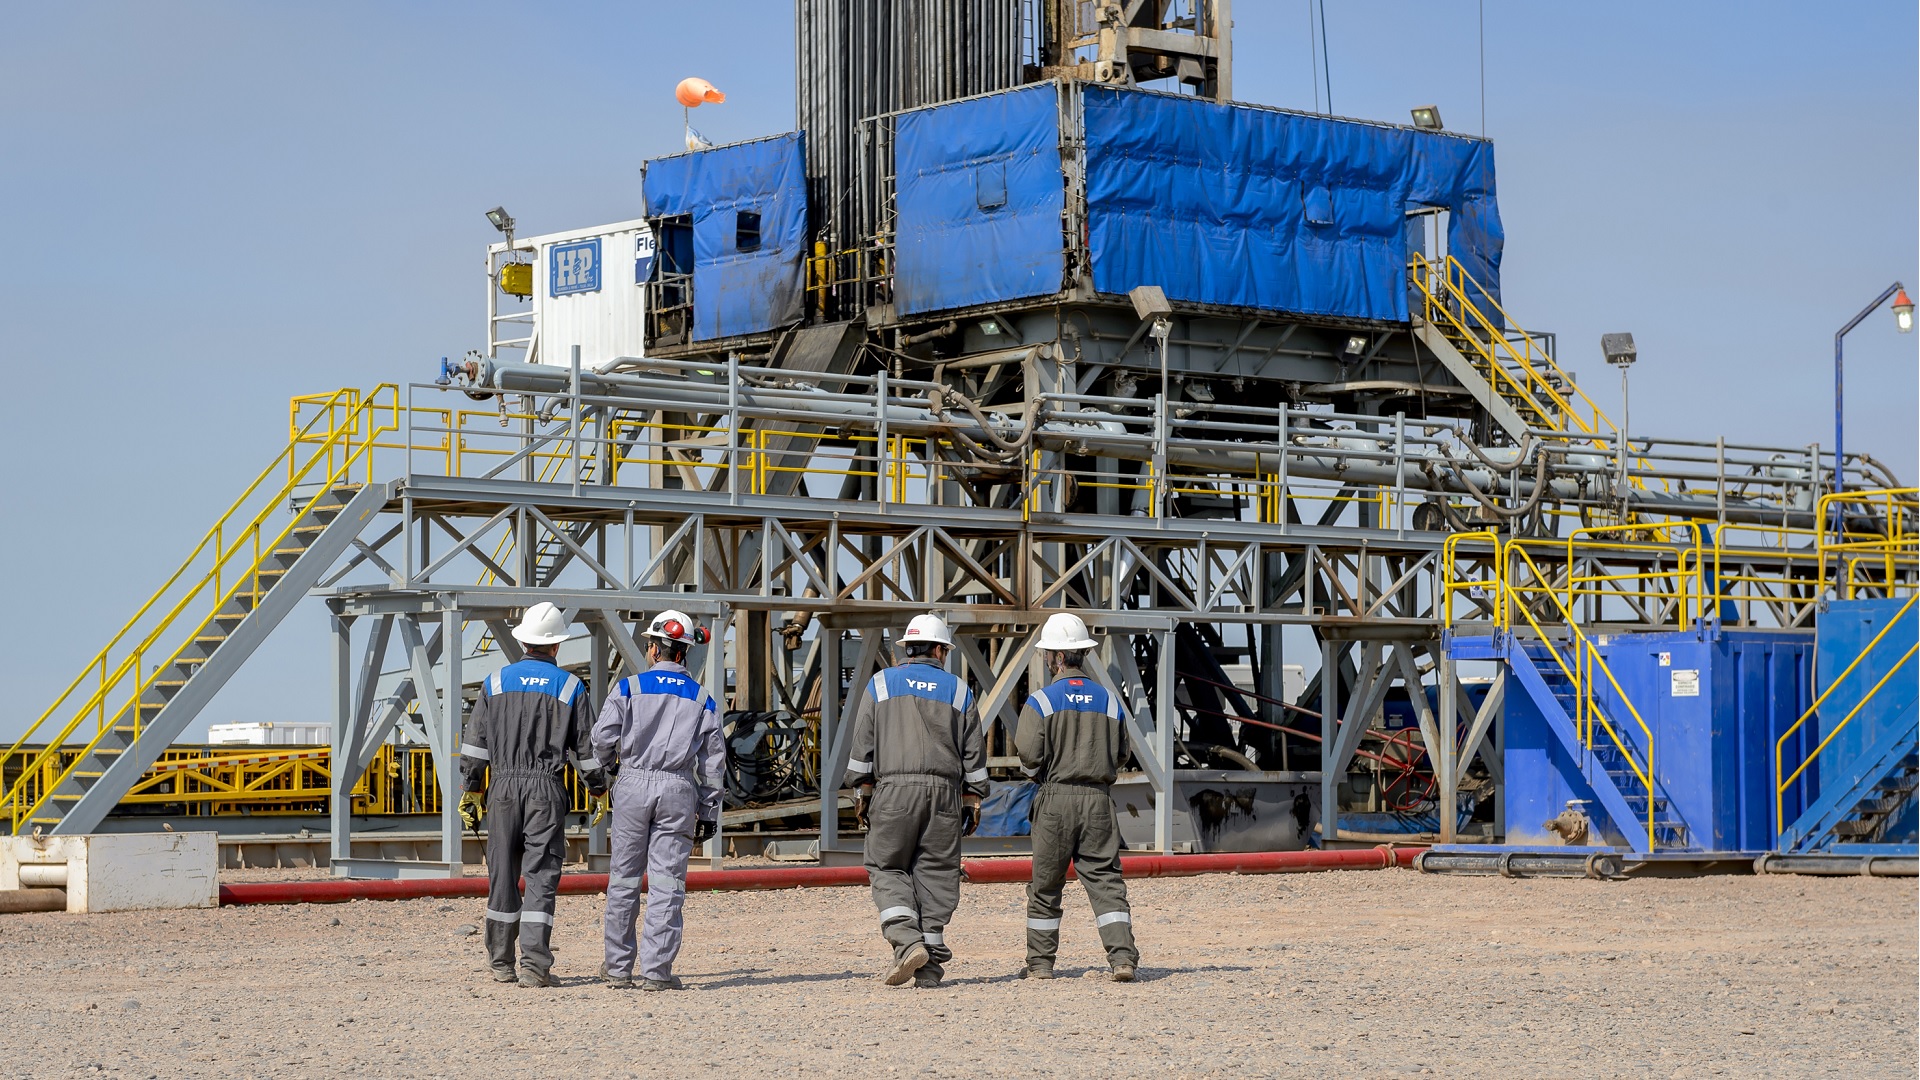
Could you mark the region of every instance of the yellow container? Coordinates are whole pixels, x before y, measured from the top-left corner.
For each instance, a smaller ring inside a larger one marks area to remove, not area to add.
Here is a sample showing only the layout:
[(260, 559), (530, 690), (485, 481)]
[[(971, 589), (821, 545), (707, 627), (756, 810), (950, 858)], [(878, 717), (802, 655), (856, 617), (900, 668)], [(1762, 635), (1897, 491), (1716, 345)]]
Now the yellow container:
[(533, 268), (530, 263), (508, 263), (501, 267), (499, 277), (501, 291), (507, 294), (522, 298), (530, 298), (533, 291), (532, 276)]

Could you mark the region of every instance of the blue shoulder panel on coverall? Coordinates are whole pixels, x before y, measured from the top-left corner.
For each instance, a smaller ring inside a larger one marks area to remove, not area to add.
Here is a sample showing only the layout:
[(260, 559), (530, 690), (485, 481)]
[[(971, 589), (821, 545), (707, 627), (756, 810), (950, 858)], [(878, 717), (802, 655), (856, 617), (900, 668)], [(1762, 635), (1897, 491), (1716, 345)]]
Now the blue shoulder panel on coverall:
[(647, 218), (687, 215), (693, 219), (693, 340), (708, 340), (766, 331), (797, 322), (803, 314), (804, 261), (807, 250), (807, 215), (802, 135), (794, 133), (650, 160), (644, 166), (643, 193)]
[(1159, 285), (1171, 300), (1402, 323), (1408, 320), (1407, 210), (1425, 205), (1450, 210), (1449, 249), (1496, 300), (1503, 235), (1495, 203), (1492, 146), (1483, 140), (1138, 91), (1084, 87), (1088, 230), (1094, 287), (1101, 293), (1123, 294), (1140, 285)]
[(946, 104), (903, 114), (897, 120), (895, 138), (897, 232), (894, 275), (895, 301), (900, 313), (911, 314), (1057, 293), (1062, 287), (1065, 265), (1062, 213), (1065, 199), (1059, 148), (1058, 91), (1048, 84)]

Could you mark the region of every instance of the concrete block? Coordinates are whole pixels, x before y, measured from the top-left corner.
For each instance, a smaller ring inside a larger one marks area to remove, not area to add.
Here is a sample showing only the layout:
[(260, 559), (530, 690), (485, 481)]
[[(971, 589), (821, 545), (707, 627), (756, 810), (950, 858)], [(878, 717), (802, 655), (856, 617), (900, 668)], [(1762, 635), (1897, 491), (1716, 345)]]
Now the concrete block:
[(68, 913), (80, 913), (218, 906), (217, 837), (214, 832), (166, 832), (32, 837), (0, 837), (0, 889), (58, 885), (66, 890)]

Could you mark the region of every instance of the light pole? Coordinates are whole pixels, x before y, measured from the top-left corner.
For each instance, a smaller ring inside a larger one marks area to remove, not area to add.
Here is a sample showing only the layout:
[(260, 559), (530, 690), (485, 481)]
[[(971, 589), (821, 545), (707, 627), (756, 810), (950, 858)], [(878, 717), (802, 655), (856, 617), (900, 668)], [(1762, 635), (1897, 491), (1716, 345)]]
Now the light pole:
[(1838, 495), (1844, 488), (1843, 337), (1881, 305), (1891, 298), (1898, 331), (1906, 334), (1913, 330), (1915, 305), (1900, 282), (1896, 281), (1857, 314), (1835, 334), (1835, 460), (1832, 489)]
[(1637, 350), (1631, 332), (1602, 334), (1601, 347), (1606, 361), (1620, 370), (1622, 382), (1622, 421), (1617, 435), (1618, 465), (1617, 496), (1621, 503), (1623, 521), (1625, 517), (1628, 492), (1628, 435), (1630, 420), (1628, 389), (1628, 370), (1637, 359)]

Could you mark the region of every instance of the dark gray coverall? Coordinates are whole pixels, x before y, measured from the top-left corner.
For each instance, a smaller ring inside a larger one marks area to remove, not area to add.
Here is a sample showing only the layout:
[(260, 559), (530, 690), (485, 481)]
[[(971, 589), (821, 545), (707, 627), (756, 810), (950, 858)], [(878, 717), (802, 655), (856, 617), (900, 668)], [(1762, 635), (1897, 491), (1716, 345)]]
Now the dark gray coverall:
[(486, 913), (486, 943), (495, 972), (509, 972), (514, 968), (517, 936), (522, 967), (546, 977), (553, 963), (550, 941), (556, 893), (565, 853), (564, 817), (570, 803), (561, 778), (570, 753), (591, 792), (604, 792), (606, 782), (601, 763), (594, 758), (590, 745), (591, 715), (587, 691), (578, 678), (544, 659), (529, 658), (505, 667), (488, 678), (466, 726), (461, 748), (463, 788), (470, 792), (486, 791), (487, 865), (490, 891)]
[(915, 943), (924, 943), (931, 960), (921, 970), (938, 978), (953, 955), (944, 942), (944, 931), (959, 903), (962, 793), (985, 797), (989, 789), (984, 739), (970, 688), (932, 659), (917, 658), (875, 674), (854, 715), (848, 777), (854, 785), (873, 785), (864, 860), (885, 939), (893, 946), (896, 959)]
[(635, 921), (643, 874), (647, 882), (644, 928), (638, 951), (640, 976), (665, 983), (682, 944), (685, 880), (696, 820), (719, 821), (726, 753), (716, 704), (683, 665), (663, 660), (642, 673), (623, 679), (609, 696), (591, 733), (595, 752), (602, 760), (620, 762), (613, 794), (611, 833), (612, 855), (604, 920), (605, 967), (610, 976), (631, 976), (636, 958)]
[(1067, 668), (1056, 682), (1030, 696), (1020, 712), (1015, 742), (1025, 772), (1042, 783), (1032, 805), (1033, 872), (1028, 892), (1027, 945), (1028, 967), (1051, 967), (1057, 952), (1062, 913), (1061, 898), (1070, 859), (1091, 902), (1098, 930), (1110, 964), (1138, 965), (1125, 886), (1119, 862), (1119, 838), (1110, 787), (1125, 756), (1124, 715), (1118, 697), (1077, 668)]

